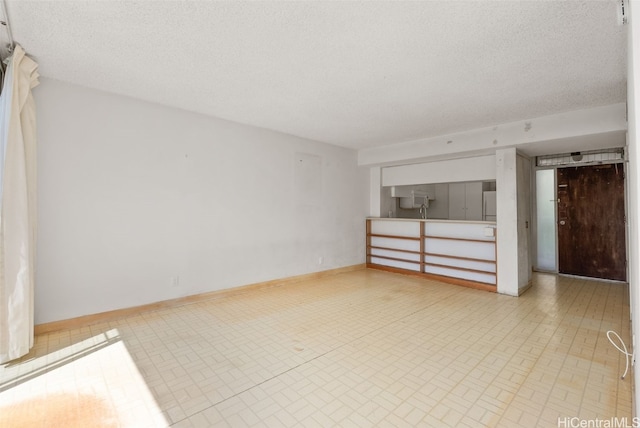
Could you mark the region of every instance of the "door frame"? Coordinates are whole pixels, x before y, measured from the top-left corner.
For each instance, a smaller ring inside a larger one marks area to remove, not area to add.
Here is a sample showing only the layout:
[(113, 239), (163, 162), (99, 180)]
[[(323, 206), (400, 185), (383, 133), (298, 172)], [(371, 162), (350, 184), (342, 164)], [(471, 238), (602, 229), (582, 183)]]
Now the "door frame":
[[(628, 210), (628, 170), (627, 165), (626, 152), (624, 158), (620, 159), (605, 161), (579, 163), (562, 165), (544, 166), (535, 166), (535, 158), (532, 158), (533, 165), (532, 172), (532, 182), (533, 190), (531, 198), (532, 214), (532, 232), (535, 251), (532, 259), (536, 261), (532, 265), (535, 272), (543, 272), (559, 274), (558, 231), (558, 219), (557, 170), (561, 168), (572, 168), (584, 166), (588, 166), (610, 164), (619, 164), (623, 168), (624, 178), (623, 182), (624, 188), (625, 244), (626, 269), (627, 283), (629, 278), (629, 233)], [(551, 271), (537, 268), (537, 262), (538, 245), (537, 238), (538, 227), (537, 208), (537, 203), (536, 199), (537, 193), (536, 172), (539, 170), (548, 170), (550, 169), (554, 170), (554, 193), (555, 205), (554, 203), (555, 215), (554, 233), (555, 239), (555, 270)], [(604, 279), (597, 279), (597, 280), (617, 282), (623, 281)]]

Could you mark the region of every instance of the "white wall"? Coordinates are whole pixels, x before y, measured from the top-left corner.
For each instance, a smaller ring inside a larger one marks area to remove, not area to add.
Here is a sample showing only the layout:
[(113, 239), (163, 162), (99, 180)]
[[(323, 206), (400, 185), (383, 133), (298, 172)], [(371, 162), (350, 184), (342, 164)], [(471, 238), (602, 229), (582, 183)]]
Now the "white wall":
[[(638, 248), (640, 241), (640, 227), (638, 219), (640, 212), (640, 199), (638, 195), (640, 188), (640, 176), (638, 170), (640, 159), (640, 152), (638, 148), (638, 125), (640, 121), (640, 88), (637, 83), (640, 69), (640, 4), (633, 2), (628, 7), (629, 16), (628, 51), (627, 96), (628, 110), (628, 137), (629, 175), (627, 185), (627, 198), (629, 241), (628, 245), (629, 249), (628, 255), (630, 302), (631, 318), (634, 349), (637, 349), (638, 331), (640, 324), (640, 260)], [(638, 395), (640, 386), (640, 371), (636, 365), (633, 371), (635, 390), (635, 416), (640, 415), (640, 400)]]
[[(39, 159), (39, 241), (35, 311), (37, 324), (268, 280), (363, 263), (365, 255), (364, 219), (369, 208), (368, 171), (357, 168), (357, 152), (319, 143), (46, 79), (34, 92), (38, 108)], [(172, 277), (179, 277), (177, 288)]]

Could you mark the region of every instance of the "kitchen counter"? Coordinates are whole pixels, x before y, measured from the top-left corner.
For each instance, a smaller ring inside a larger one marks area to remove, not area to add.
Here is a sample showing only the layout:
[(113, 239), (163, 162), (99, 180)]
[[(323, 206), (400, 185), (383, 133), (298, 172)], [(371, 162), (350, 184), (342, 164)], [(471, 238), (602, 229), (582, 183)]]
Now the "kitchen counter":
[(472, 224), (479, 224), (496, 225), (496, 221), (484, 221), (462, 220), (434, 219), (424, 219), (402, 218), (376, 217), (367, 217), (367, 220), (384, 221), (396, 221), (419, 222), (444, 222), (449, 223)]
[(446, 282), (494, 291), (496, 290), (496, 222), (489, 221), (383, 218), (367, 218), (367, 267), (421, 276)]

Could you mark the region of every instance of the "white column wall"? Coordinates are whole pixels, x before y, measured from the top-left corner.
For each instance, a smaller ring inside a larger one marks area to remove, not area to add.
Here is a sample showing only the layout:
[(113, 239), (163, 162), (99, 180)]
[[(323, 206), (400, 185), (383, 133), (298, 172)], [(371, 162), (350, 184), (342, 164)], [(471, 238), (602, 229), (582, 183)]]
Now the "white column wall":
[(518, 230), (518, 210), (517, 201), (518, 197), (517, 176), (517, 156), (515, 148), (496, 150), (496, 175), (497, 201), (497, 242), (496, 246), (497, 256), (497, 289), (499, 293), (517, 296), (519, 289)]

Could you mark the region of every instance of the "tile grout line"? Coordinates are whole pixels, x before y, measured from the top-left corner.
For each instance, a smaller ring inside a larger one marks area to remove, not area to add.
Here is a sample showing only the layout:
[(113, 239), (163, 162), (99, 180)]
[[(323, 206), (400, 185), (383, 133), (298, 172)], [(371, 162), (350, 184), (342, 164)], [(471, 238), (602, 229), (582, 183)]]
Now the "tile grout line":
[[(584, 321), (584, 315), (586, 312), (588, 306), (591, 302), (595, 293), (591, 287), (591, 294), (589, 297), (589, 302), (583, 310), (580, 323), (576, 329), (576, 333), (573, 337), (571, 343), (568, 348), (569, 350), (573, 345), (576, 337), (581, 326)], [(553, 385), (555, 385), (558, 379), (559, 375), (562, 371), (565, 363), (569, 354), (567, 351), (562, 360), (562, 363), (559, 368), (558, 371), (554, 377)], [(572, 307), (576, 300), (584, 291), (583, 288), (579, 294), (576, 290), (574, 293), (574, 298), (572, 302)], [(550, 397), (550, 393), (546, 395), (544, 405), (543, 403), (543, 408), (546, 408)], [(566, 286), (569, 287), (576, 286), (572, 283), (577, 281), (573, 280)], [(565, 313), (563, 319), (569, 315), (569, 313)]]
[[(299, 368), (318, 359), (349, 345), (363, 338), (391, 325), (401, 321), (406, 318), (423, 311), (439, 303), (441, 301), (433, 301), (425, 306), (415, 310), (396, 319), (388, 322), (353, 339), (323, 353), (301, 363), (286, 370), (234, 394), (208, 406), (193, 414), (185, 416), (185, 417), (172, 423), (171, 426), (179, 423), (199, 413), (221, 404), (231, 399), (249, 391), (283, 375)], [(451, 292), (444, 298), (447, 299), (453, 297), (455, 293)]]
[[(553, 334), (550, 335), (547, 341), (537, 357), (535, 359), (531, 367), (535, 367), (547, 348), (549, 343), (550, 342), (560, 326), (558, 323), (555, 328)], [(511, 398), (510, 402), (514, 400), (512, 399), (517, 396), (523, 384), (525, 384), (527, 380), (531, 375), (531, 369), (524, 378)], [(498, 426), (504, 419), (504, 412), (499, 418), (497, 424)], [(574, 297), (571, 304), (573, 305), (579, 293), (574, 293)], [(569, 294), (569, 287), (562, 294), (562, 296)], [(534, 330), (534, 331), (540, 326), (539, 322)], [(518, 349), (522, 348), (522, 347), (526, 341), (518, 348)], [(556, 302), (561, 299), (556, 298)]]
[[(516, 329), (520, 323), (513, 325), (513, 327), (509, 329), (509, 331), (505, 333), (503, 337), (500, 341), (500, 343), (502, 343), (508, 335)], [(523, 342), (513, 354), (509, 360), (510, 362), (515, 356), (515, 355), (518, 351), (520, 349), (526, 344), (526, 341), (523, 341)], [(492, 386), (493, 382), (493, 381), (487, 385), (483, 390), (483, 394)], [(483, 362), (484, 358), (480, 361), (474, 366), (473, 367), (474, 369), (478, 367)], [(482, 395), (474, 401), (474, 404), (478, 403), (481, 399)], [(519, 308), (515, 307), (514, 307), (510, 313), (510, 314), (517, 310)], [(437, 404), (439, 404), (443, 402), (444, 398), (443, 398), (439, 400), (438, 399)], [(485, 355), (485, 359), (487, 355), (491, 355), (491, 351), (488, 351)], [(457, 381), (456, 386), (460, 385), (463, 381)], [(536, 308), (531, 308), (529, 312), (530, 313)], [(499, 420), (499, 421), (502, 420), (503, 415), (502, 414)], [(479, 339), (473, 343), (477, 343), (480, 339)], [(486, 336), (486, 332), (482, 337)], [(517, 394), (510, 394), (514, 396)]]

